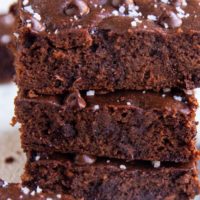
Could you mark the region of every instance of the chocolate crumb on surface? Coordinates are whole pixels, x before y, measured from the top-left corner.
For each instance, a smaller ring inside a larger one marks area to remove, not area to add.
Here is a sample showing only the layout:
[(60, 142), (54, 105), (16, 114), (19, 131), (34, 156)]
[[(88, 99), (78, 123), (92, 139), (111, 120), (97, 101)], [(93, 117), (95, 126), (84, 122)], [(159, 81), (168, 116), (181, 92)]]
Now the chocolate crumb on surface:
[(16, 161), (14, 157), (10, 156), (11, 157), (7, 157), (5, 160), (6, 165), (7, 164), (11, 164), (15, 162)]

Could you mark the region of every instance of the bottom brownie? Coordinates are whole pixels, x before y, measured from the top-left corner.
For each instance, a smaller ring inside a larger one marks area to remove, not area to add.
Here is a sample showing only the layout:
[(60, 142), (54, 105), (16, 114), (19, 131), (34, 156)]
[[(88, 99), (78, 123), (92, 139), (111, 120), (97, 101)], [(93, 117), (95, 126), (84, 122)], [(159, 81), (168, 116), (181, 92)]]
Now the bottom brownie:
[(109, 200), (113, 199), (118, 200), (178, 200), (186, 200), (193, 199), (199, 192), (199, 185), (196, 164), (191, 162), (189, 164), (161, 163), (157, 161), (152, 162), (144, 161), (136, 161), (129, 163), (125, 163), (119, 160), (108, 160), (105, 158), (96, 158), (85, 155), (76, 156), (68, 154), (56, 154), (48, 155), (44, 153), (29, 153), (25, 173), (22, 178), (23, 180), (23, 184), (33, 189), (39, 186), (45, 191), (52, 191), (72, 195), (75, 199), (94, 200)]
[(30, 190), (30, 189), (26, 187), (22, 187), (22, 185), (20, 184), (13, 183), (9, 184), (6, 182), (2, 180), (0, 180), (0, 199), (3, 200), (17, 200), (21, 199), (26, 200), (60, 200), (58, 199), (67, 200), (73, 200), (75, 199), (68, 195), (49, 193), (44, 193), (41, 188), (37, 187), (36, 190)]

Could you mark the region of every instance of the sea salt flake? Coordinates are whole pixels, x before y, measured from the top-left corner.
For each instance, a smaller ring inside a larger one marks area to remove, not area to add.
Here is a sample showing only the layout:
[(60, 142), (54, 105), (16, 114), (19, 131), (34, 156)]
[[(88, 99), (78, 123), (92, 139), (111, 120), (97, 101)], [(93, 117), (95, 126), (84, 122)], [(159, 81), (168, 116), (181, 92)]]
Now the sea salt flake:
[(25, 11), (31, 14), (34, 14), (34, 9), (33, 11), (32, 6), (25, 6), (24, 9)]
[(89, 96), (94, 96), (95, 95), (95, 91), (94, 90), (91, 90), (87, 91), (86, 95)]
[(83, 155), (84, 162), (88, 164), (93, 164), (96, 160), (93, 158), (89, 156), (85, 155)]
[(25, 195), (28, 195), (30, 191), (29, 188), (25, 187), (22, 187), (21, 190)]
[(152, 21), (157, 21), (157, 17), (154, 15), (148, 15), (147, 18), (148, 19)]
[(162, 3), (169, 4), (169, 0), (161, 0)]
[(126, 105), (131, 106), (131, 103), (129, 102), (126, 103), (128, 104)]
[(120, 13), (116, 10), (112, 11), (112, 13), (114, 16), (118, 16), (119, 14)]
[(8, 186), (8, 184), (5, 180), (4, 183), (2, 186), (4, 188)]
[(35, 196), (35, 191), (33, 191), (29, 194), (31, 194), (31, 196)]
[(170, 88), (164, 88), (163, 91), (164, 93), (168, 93), (172, 91), (171, 90)]
[(186, 0), (182, 0), (182, 4), (184, 7), (188, 5)]
[(100, 106), (99, 105), (95, 105), (93, 108), (94, 112), (95, 111), (100, 109)]
[(40, 156), (38, 154), (35, 158), (35, 161), (39, 161), (40, 160)]
[(125, 165), (120, 165), (120, 169), (125, 170), (127, 169)]
[(120, 6), (119, 8), (119, 12), (123, 14), (124, 14), (124, 13), (126, 9), (124, 6)]
[(132, 27), (136, 27), (137, 26), (137, 22), (136, 21), (132, 21), (131, 24)]
[(159, 161), (152, 161), (152, 166), (153, 164), (154, 168), (159, 168), (161, 166), (161, 162)]
[(62, 198), (62, 195), (61, 194), (57, 194), (56, 197), (60, 199)]
[(181, 102), (182, 101), (182, 97), (180, 96), (173, 96), (173, 97), (176, 101), (180, 101)]
[(41, 16), (37, 13), (34, 13), (33, 17), (39, 21), (41, 20)]
[(36, 191), (37, 193), (41, 193), (42, 191), (42, 189), (38, 186), (37, 185)]
[(19, 34), (15, 32), (12, 34), (18, 39), (19, 38)]
[(164, 26), (167, 30), (169, 27), (170, 26), (166, 23), (164, 23)]

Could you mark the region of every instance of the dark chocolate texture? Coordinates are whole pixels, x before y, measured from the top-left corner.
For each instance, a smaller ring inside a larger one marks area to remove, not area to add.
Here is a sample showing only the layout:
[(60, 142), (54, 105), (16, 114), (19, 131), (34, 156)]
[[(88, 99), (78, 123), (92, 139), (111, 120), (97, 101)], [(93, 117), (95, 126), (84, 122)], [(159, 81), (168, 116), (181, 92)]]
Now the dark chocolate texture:
[(107, 90), (112, 91), (118, 89), (124, 89), (139, 90), (150, 89), (159, 91), (165, 88), (171, 88), (192, 89), (200, 86), (200, 65), (199, 61), (200, 51), (200, 0), (180, 1), (164, 1), (152, 0), (144, 1), (138, 0), (134, 1), (130, 0), (115, 1), (107, 0), (80, 1), (52, 0), (44, 0), (42, 4), (39, 0), (30, 0), (28, 4), (23, 4), (22, 0), (19, 2), (21, 22), (18, 31), (20, 37), (18, 41), (18, 47), (19, 51), (17, 63), (18, 84), (22, 88), (45, 94), (63, 93), (73, 88), (84, 90), (92, 89), (99, 90)]
[(53, 191), (61, 193), (69, 194), (79, 199), (90, 200), (100, 200), (104, 199), (109, 200), (113, 199), (118, 200), (167, 200), (171, 199), (176, 200), (186, 200), (193, 199), (199, 192), (199, 186), (196, 166), (194, 162), (187, 164), (173, 164), (161, 163), (160, 167), (158, 163), (144, 162), (137, 161), (130, 164), (127, 164), (122, 161), (114, 160), (95, 159), (92, 157), (85, 155), (74, 157), (71, 155), (52, 155), (45, 153), (29, 154), (29, 161), (26, 166), (26, 170), (23, 179), (23, 183), (31, 188), (35, 188), (39, 186), (45, 191)]
[(156, 160), (182, 162), (187, 162), (197, 157), (197, 151), (195, 146), (196, 130), (195, 114), (197, 103), (193, 95), (186, 95), (182, 93), (174, 93), (159, 94), (151, 92), (122, 91), (106, 94), (98, 94), (93, 91), (88, 91), (83, 93), (76, 92), (62, 96), (38, 96), (32, 93), (24, 94), (21, 92), (16, 100), (16, 112), (17, 120), (22, 124), (21, 131), (22, 144), (25, 151), (34, 150), (39, 150), (51, 152), (54, 151), (65, 153), (70, 152), (80, 153), (111, 157), (128, 160)]

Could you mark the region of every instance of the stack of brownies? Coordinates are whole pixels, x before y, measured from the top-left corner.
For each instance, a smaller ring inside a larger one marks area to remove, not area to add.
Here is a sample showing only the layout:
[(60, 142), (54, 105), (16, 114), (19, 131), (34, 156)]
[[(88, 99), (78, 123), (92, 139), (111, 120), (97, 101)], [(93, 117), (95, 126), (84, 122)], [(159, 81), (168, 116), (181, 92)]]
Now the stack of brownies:
[(23, 148), (28, 158), (22, 179), (24, 185), (37, 191), (52, 191), (58, 194), (70, 195), (72, 199), (93, 200), (189, 200), (199, 193), (199, 185), (196, 164), (198, 154), (195, 144), (196, 130), (195, 113), (198, 105), (192, 90), (200, 85), (200, 0), (60, 0), (19, 0), (20, 21), (17, 32), (19, 36), (17, 43), (18, 53), (16, 64), (19, 92), (16, 101), (16, 116), (21, 125), (21, 139)]

